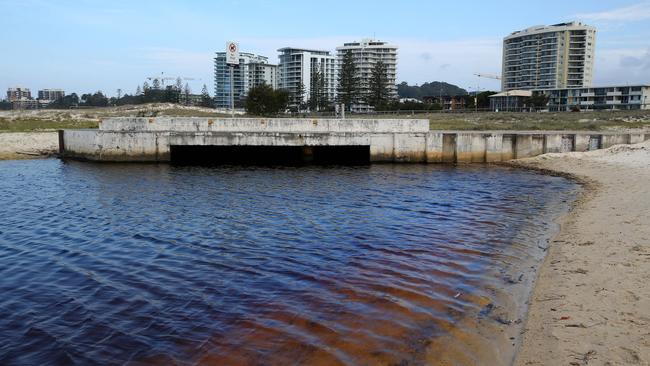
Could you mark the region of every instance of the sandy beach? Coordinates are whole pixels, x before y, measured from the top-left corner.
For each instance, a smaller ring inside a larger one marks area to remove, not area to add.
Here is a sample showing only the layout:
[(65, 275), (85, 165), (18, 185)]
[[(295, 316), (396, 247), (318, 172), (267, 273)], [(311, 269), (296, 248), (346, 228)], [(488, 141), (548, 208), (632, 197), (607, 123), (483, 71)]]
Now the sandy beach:
[(58, 136), (57, 132), (21, 132), (17, 133), (0, 133), (0, 160), (27, 159), (50, 156), (58, 151)]
[(548, 154), (514, 162), (515, 165), (572, 175), (584, 183), (584, 192), (561, 222), (561, 231), (552, 243), (535, 285), (523, 334), (523, 341), (515, 365), (650, 365), (650, 141), (634, 145), (620, 145), (604, 150), (580, 153)]

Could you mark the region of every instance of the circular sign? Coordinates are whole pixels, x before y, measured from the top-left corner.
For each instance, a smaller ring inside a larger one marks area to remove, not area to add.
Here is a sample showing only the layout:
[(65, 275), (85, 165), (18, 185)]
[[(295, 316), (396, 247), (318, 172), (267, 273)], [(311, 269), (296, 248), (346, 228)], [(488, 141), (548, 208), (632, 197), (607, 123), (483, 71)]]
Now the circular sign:
[(234, 53), (235, 52), (237, 51), (237, 45), (234, 43), (230, 43), (229, 46), (229, 51)]

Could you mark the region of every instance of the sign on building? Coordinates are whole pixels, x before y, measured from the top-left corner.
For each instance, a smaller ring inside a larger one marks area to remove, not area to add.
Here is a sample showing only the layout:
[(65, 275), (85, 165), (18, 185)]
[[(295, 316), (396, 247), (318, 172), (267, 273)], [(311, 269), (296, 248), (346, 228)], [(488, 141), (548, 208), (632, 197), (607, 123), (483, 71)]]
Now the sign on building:
[(232, 42), (227, 42), (226, 51), (226, 63), (230, 65), (238, 65), (239, 63), (239, 47), (238, 43)]

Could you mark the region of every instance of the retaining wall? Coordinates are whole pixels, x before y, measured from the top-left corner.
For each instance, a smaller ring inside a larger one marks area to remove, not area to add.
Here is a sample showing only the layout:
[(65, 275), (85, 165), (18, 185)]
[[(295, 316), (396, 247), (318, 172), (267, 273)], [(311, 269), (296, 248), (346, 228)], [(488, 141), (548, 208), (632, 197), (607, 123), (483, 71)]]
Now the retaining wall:
[(650, 138), (650, 134), (639, 133), (553, 132), (526, 132), (504, 131), (482, 132), (450, 131), (428, 131), (428, 120), (349, 120), (267, 119), (149, 118), (117, 118), (103, 121), (99, 130), (60, 130), (60, 151), (62, 156), (99, 161), (170, 162), (170, 146), (369, 146), (371, 162), (458, 163), (472, 163), (495, 162), (534, 156), (550, 152), (582, 151), (604, 148), (617, 144), (637, 143)]

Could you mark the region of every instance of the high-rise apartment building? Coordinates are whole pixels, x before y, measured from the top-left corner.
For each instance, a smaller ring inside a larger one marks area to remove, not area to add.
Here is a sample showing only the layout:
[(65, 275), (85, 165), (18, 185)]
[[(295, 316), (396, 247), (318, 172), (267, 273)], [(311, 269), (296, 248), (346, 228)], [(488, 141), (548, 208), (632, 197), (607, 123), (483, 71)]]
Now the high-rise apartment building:
[(65, 94), (64, 90), (60, 89), (44, 89), (38, 91), (38, 99), (41, 101), (48, 101), (52, 102), (62, 98), (66, 95)]
[[(387, 81), (389, 92), (391, 98), (397, 98), (396, 74), (397, 70), (397, 53), (398, 47), (379, 40), (369, 39), (364, 39), (359, 42), (346, 43), (342, 46), (336, 48), (337, 52), (339, 72), (344, 56), (347, 52), (351, 52), (354, 60), (360, 82), (360, 94), (362, 97), (368, 94), (371, 75), (376, 63), (381, 61), (386, 65), (387, 75)], [(361, 99), (358, 104), (349, 107), (353, 112), (366, 112), (374, 109)]]
[(594, 55), (596, 36), (596, 28), (577, 22), (571, 22), (545, 26), (538, 26), (515, 32), (504, 38), (503, 43), (502, 90), (520, 90), (566, 88), (578, 88), (591, 86), (593, 78)]
[[(275, 89), (278, 81), (277, 66), (269, 64), (267, 57), (248, 53), (240, 53), (239, 64), (234, 68), (233, 77), (233, 93), (235, 106), (241, 106), (247, 96), (250, 89), (254, 86), (265, 84), (269, 85)], [(231, 104), (230, 101), (230, 66), (226, 64), (226, 52), (217, 52), (214, 61), (215, 105), (219, 108), (229, 108)]]
[[(289, 107), (296, 108), (308, 102), (317, 85), (311, 85), (318, 73), (322, 79), (322, 83), (323, 87), (322, 94), (328, 101), (333, 103), (336, 98), (337, 75), (336, 62), (335, 56), (331, 55), (329, 51), (294, 48), (287, 47), (279, 49), (279, 74), (280, 80), (277, 88), (286, 90), (290, 95), (290, 100)], [(298, 95), (301, 83), (303, 90), (302, 101)]]
[(29, 88), (19, 87), (14, 87), (12, 88), (8, 88), (7, 93), (7, 100), (10, 102), (27, 100), (31, 100), (32, 99), (31, 92)]

